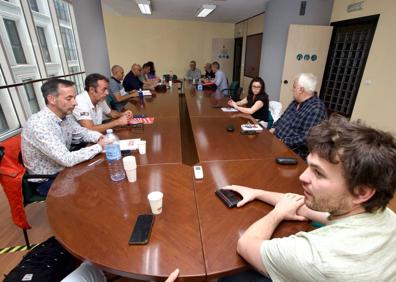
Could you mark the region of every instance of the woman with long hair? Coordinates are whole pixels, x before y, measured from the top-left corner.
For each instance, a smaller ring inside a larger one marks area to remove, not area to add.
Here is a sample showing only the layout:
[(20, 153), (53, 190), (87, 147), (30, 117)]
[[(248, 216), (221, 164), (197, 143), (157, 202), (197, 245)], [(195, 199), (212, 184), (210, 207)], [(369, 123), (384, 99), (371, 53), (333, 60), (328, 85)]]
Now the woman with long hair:
[(268, 122), (269, 100), (267, 93), (265, 91), (265, 84), (262, 78), (256, 77), (250, 83), (247, 97), (246, 97), (241, 100), (237, 102), (230, 100), (228, 103), (228, 105), (243, 113), (249, 114), (253, 116), (256, 120)]

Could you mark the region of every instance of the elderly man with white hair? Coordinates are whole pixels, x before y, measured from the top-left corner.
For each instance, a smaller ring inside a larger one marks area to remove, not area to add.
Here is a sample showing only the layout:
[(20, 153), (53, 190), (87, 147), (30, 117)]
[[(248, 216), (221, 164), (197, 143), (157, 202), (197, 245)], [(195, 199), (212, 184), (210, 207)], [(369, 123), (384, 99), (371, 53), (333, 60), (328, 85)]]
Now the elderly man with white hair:
[(313, 74), (307, 73), (301, 73), (295, 78), (293, 85), (293, 95), (294, 99), (283, 114), (274, 124), (271, 132), (291, 149), (305, 160), (307, 158), (308, 152), (306, 140), (309, 130), (314, 126), (318, 124), (327, 117), (327, 113), (325, 105), (317, 96), (315, 90), (317, 83), (317, 79)]

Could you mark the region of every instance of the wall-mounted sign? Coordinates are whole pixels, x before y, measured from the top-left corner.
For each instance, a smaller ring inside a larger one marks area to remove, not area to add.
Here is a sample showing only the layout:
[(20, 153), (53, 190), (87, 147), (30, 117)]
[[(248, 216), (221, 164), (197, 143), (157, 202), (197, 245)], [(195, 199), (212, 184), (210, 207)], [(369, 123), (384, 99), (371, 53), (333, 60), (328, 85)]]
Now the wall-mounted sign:
[(228, 49), (223, 45), (221, 50), (218, 56), (219, 59), (228, 59), (230, 58)]

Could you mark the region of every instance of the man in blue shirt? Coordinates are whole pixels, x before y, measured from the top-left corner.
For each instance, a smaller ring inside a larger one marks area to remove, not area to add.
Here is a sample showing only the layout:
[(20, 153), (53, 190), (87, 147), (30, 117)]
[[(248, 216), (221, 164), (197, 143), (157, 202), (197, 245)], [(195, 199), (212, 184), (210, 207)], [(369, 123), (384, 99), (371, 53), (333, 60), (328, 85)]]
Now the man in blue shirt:
[(287, 146), (304, 159), (306, 159), (308, 152), (306, 141), (309, 131), (312, 127), (318, 124), (323, 120), (327, 118), (327, 113), (325, 105), (317, 96), (315, 91), (317, 80), (313, 74), (307, 73), (303, 73), (298, 75), (293, 84), (293, 95), (294, 99), (280, 118), (275, 122), (271, 131), (278, 138), (286, 144)]
[(111, 108), (120, 112), (124, 110), (124, 106), (127, 104), (128, 100), (134, 97), (138, 97), (137, 89), (129, 92), (125, 91), (122, 85), (122, 81), (124, 77), (124, 71), (122, 67), (118, 65), (114, 65), (111, 70), (112, 72), (112, 76), (109, 81), (109, 89), (108, 87), (109, 94), (106, 99), (108, 104)]
[(141, 75), (142, 68), (141, 67), (139, 64), (133, 64), (131, 70), (125, 77), (123, 81), (123, 86), (126, 92), (131, 92), (129, 91), (143, 89), (143, 83), (139, 78)]
[(216, 61), (212, 63), (212, 69), (215, 74), (214, 82), (218, 88), (216, 89), (224, 94), (228, 94), (228, 91), (223, 91), (224, 89), (228, 89), (228, 82), (226, 76), (223, 71), (220, 70), (220, 66), (218, 62)]

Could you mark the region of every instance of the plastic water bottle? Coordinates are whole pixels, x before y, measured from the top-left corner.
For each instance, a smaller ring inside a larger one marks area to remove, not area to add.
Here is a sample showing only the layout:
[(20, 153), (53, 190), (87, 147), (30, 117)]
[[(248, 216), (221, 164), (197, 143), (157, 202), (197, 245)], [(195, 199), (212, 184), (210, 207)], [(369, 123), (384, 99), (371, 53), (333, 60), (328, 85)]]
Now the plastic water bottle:
[(106, 129), (105, 145), (106, 157), (108, 164), (109, 169), (110, 177), (112, 181), (120, 181), (124, 179), (125, 177), (125, 173), (124, 171), (121, 157), (120, 144), (118, 137), (114, 134), (112, 129)]
[(199, 81), (197, 86), (197, 90), (199, 91), (203, 91), (203, 86), (201, 82), (202, 81)]

